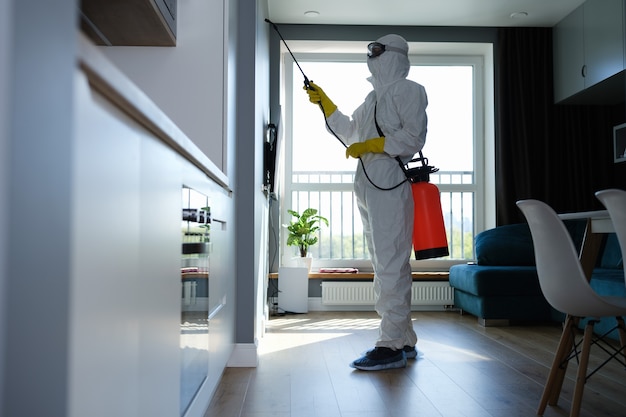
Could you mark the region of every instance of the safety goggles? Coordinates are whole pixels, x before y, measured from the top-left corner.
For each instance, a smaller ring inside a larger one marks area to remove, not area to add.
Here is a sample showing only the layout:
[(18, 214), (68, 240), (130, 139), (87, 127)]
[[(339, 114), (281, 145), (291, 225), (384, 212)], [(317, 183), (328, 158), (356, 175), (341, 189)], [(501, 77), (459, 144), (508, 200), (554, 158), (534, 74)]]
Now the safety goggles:
[(368, 50), (367, 54), (369, 58), (373, 58), (379, 56), (386, 51), (392, 51), (404, 54), (404, 55), (408, 54), (403, 49), (391, 46), (385, 45), (381, 43), (377, 42), (373, 42), (367, 45)]

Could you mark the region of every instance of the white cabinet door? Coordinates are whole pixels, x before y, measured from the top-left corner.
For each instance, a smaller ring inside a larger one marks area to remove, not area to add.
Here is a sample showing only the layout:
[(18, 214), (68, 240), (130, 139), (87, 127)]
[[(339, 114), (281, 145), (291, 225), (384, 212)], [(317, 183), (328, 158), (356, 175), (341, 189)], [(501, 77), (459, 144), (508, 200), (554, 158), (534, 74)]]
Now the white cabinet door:
[(618, 73), (624, 69), (624, 19), (623, 0), (588, 0), (584, 5), (584, 40), (585, 62), (585, 88), (588, 88)]
[(584, 78), (582, 72), (585, 64), (583, 47), (584, 43), (584, 30), (583, 32), (584, 18), (583, 7), (581, 6), (575, 10), (556, 25), (553, 31), (554, 89), (555, 101), (559, 102), (583, 90), (584, 88)]
[[(600, 84), (624, 70), (624, 50), (625, 46), (624, 35), (624, 0), (588, 0), (556, 25), (553, 32), (554, 92), (555, 102), (560, 102), (584, 91), (597, 100), (599, 95), (588, 89)], [(584, 97), (577, 101), (584, 102)]]

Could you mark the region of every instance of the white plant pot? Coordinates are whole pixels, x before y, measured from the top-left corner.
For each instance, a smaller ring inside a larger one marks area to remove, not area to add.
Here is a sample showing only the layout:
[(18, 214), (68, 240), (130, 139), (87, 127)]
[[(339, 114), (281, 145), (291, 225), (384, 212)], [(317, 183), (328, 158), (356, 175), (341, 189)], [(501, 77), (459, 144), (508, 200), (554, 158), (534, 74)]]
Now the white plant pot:
[(292, 258), (296, 267), (307, 268), (307, 272), (308, 270), (310, 273), (312, 261), (312, 257), (308, 256), (306, 257), (296, 257)]

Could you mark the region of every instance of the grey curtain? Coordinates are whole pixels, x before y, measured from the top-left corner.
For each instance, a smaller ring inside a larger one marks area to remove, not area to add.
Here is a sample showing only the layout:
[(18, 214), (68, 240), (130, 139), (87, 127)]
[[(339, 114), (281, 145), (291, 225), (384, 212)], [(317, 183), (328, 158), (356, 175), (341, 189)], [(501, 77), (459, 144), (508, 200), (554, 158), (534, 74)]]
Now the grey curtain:
[(590, 210), (602, 208), (593, 193), (599, 189), (623, 185), (624, 180), (614, 167), (612, 149), (612, 127), (625, 121), (624, 105), (604, 106), (555, 105), (553, 101), (552, 64), (552, 28), (503, 28), (499, 30), (496, 48), (496, 195), (498, 225), (525, 222), (515, 203), (518, 199), (533, 198), (544, 201), (560, 212)]

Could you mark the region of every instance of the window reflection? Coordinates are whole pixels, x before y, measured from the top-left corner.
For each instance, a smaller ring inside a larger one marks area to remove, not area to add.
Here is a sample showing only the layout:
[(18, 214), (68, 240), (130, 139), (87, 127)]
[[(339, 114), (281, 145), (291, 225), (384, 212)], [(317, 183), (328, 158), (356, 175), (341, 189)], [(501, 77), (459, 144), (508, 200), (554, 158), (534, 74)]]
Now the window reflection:
[(211, 224), (209, 200), (207, 196), (187, 187), (182, 187), (182, 247), (181, 270), (181, 319), (180, 338), (181, 360), (181, 402), (180, 415), (184, 414), (207, 376), (208, 372), (209, 323), (208, 316), (208, 291), (210, 239), (210, 228)]

